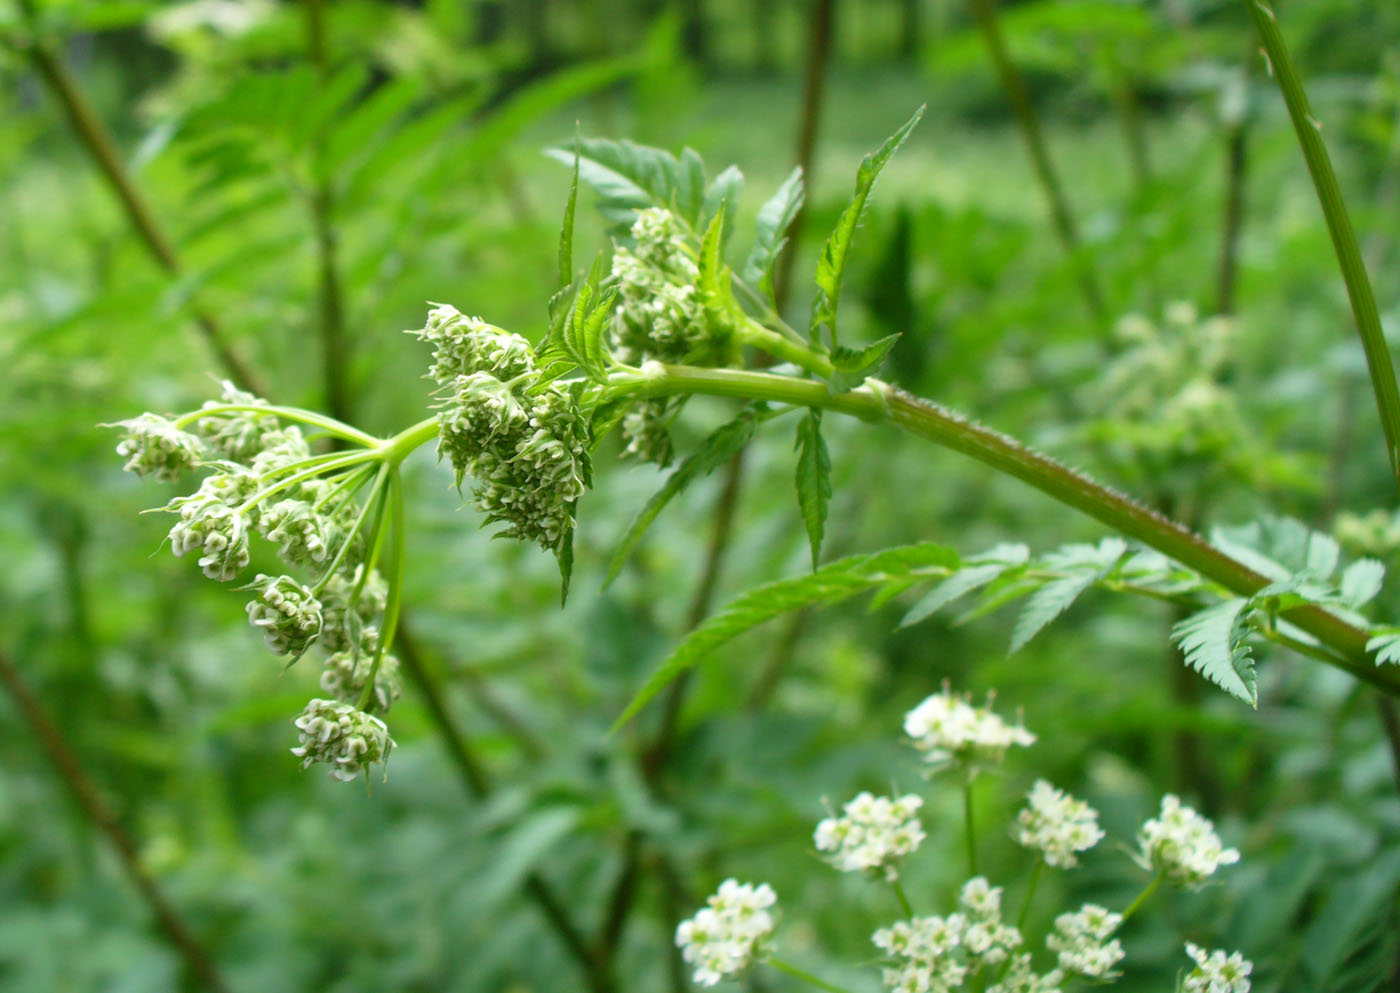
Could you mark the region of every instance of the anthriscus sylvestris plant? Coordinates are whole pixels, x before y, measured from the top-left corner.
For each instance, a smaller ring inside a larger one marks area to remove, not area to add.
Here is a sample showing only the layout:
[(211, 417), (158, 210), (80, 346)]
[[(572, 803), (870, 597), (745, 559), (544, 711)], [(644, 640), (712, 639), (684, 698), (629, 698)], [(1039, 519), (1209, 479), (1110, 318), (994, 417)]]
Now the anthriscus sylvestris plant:
[[(1124, 926), (1163, 884), (1186, 890), (1200, 889), (1220, 868), (1239, 862), (1239, 851), (1224, 847), (1212, 824), (1171, 794), (1162, 797), (1159, 815), (1143, 822), (1130, 855), (1149, 874), (1139, 894), (1118, 912), (1092, 903), (1057, 914), (1039, 946), (1028, 938), (1027, 921), (1044, 868), (1070, 870), (1104, 839), (1095, 809), (1041, 779), (1032, 786), (1011, 835), (1033, 858), (1024, 899), (1014, 920), (1004, 906), (1004, 889), (977, 872), (970, 793), (964, 792), (970, 877), (947, 898), (944, 913), (920, 914), (899, 880), (899, 864), (918, 850), (926, 835), (918, 819), (921, 796), (879, 797), (863, 792), (816, 826), (814, 845), (838, 871), (863, 873), (876, 883), (888, 883), (904, 917), (876, 930), (870, 939), (883, 963), (882, 984), (893, 993), (941, 993), (969, 989), (995, 993), (1057, 993), (1079, 982), (1108, 986), (1120, 978), (1127, 953), (1119, 936)], [(756, 965), (765, 964), (830, 993), (843, 993), (841, 987), (797, 967), (781, 956), (776, 934), (778, 896), (767, 883), (743, 883), (728, 878), (695, 916), (681, 923), (674, 936), (696, 984), (708, 986), (739, 978)], [(1001, 764), (1009, 745), (1030, 746), (1036, 739), (1019, 723), (1009, 724), (988, 706), (979, 708), (946, 688), (908, 712), (904, 732), (925, 760), (930, 777), (944, 770), (958, 773), (966, 784), (976, 773)], [(1249, 993), (1252, 965), (1238, 953), (1204, 949), (1188, 940), (1183, 947), (1195, 967), (1180, 972), (1176, 993)]]
[[(627, 720), (666, 684), (730, 638), (783, 612), (873, 592), (882, 600), (927, 587), (905, 616), (910, 624), (968, 596), (993, 606), (1025, 598), (1011, 643), (1018, 649), (1091, 588), (1176, 602), (1186, 616), (1172, 632), (1188, 664), (1232, 695), (1257, 706), (1256, 651), (1269, 643), (1340, 668), (1393, 694), (1400, 691), (1400, 627), (1376, 626), (1359, 613), (1379, 592), (1384, 569), (1367, 557), (1343, 567), (1337, 541), (1276, 517), (1205, 539), (1117, 492), (945, 407), (912, 395), (874, 376), (896, 339), (848, 343), (838, 330), (842, 283), (863, 210), (877, 177), (917, 123), (918, 113), (859, 166), (854, 194), (820, 252), (807, 328), (795, 329), (777, 311), (773, 269), (804, 196), (798, 170), (758, 209), (754, 238), (742, 254), (730, 247), (743, 177), (732, 167), (710, 179), (695, 152), (676, 155), (628, 143), (583, 139), (551, 153), (575, 170), (560, 240), (558, 288), (548, 302), (546, 329), (533, 340), (448, 304), (433, 304), (417, 337), (432, 350), (428, 376), (436, 385), (433, 415), (385, 439), (315, 412), (279, 405), (226, 386), (220, 400), (169, 418), (148, 413), (120, 423), (126, 468), (167, 482), (203, 474), (195, 489), (162, 508), (176, 516), (169, 543), (218, 582), (243, 581), (250, 619), (271, 651), (291, 663), (313, 649), (322, 660), (324, 697), (310, 701), (297, 722), (297, 756), (347, 779), (386, 760), (394, 745), (384, 718), (399, 691), (393, 645), (403, 588), (406, 505), (399, 466), (410, 453), (432, 441), (489, 526), (556, 556), (566, 596), (573, 566), (573, 537), (599, 445), (617, 428), (625, 456), (665, 465), (675, 459), (670, 423), (692, 395), (730, 398), (738, 411), (683, 458), (622, 536), (606, 573), (610, 581), (671, 497), (727, 460), (772, 422), (795, 419), (797, 508), (818, 566), (832, 488), (822, 418), (833, 413), (900, 430), (983, 461), (1122, 533), (1036, 555), (1020, 544), (1003, 544), (970, 556), (928, 542), (845, 558), (747, 593), (694, 630), (656, 670), (618, 721)], [(969, 784), (979, 767), (1032, 740), (1022, 728), (992, 721), (992, 711), (945, 695), (912, 712), (907, 730), (933, 765), (958, 767)], [(908, 826), (916, 804), (862, 800), (826, 838), (832, 860), (883, 871), (919, 834)], [(1044, 844), (1050, 864), (1068, 866), (1095, 831), (1073, 799), (1039, 788), (1021, 831)], [(611, 247), (581, 273), (572, 258), (579, 180), (598, 191), (604, 216), (616, 223)], [(286, 568), (280, 575), (245, 576), (255, 539), (273, 545)], [(849, 840), (875, 823), (902, 835), (879, 852)], [(1175, 311), (1167, 318), (1222, 343), (1224, 328)], [(1162, 362), (1144, 338), (1142, 361)]]

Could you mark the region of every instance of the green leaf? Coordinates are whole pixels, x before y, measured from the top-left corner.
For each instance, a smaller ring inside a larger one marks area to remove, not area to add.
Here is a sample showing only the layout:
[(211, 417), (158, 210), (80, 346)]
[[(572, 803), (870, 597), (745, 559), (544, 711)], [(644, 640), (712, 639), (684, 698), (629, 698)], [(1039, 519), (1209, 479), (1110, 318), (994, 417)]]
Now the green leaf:
[(380, 87), (345, 117), (335, 123), (328, 136), (320, 162), (320, 174), (324, 177), (338, 176), (343, 165), (348, 161), (373, 149), (400, 117), (406, 113), (424, 91), (422, 81), (416, 77), (404, 76)]
[(967, 561), (962, 568), (937, 585), (909, 609), (898, 625), (902, 628), (919, 623), (943, 607), (992, 582), (1011, 570), (1023, 565), (1029, 560), (1029, 549), (1023, 544), (1007, 544), (997, 546), (981, 556)]
[(722, 255), (725, 221), (725, 213), (722, 207), (713, 217), (707, 227), (702, 239), (698, 262), (698, 275), (697, 282), (701, 300), (708, 306), (722, 305), (729, 283)]
[(558, 252), (558, 288), (563, 291), (574, 282), (573, 261), (573, 240), (579, 178), (579, 161), (576, 153), (572, 179), (561, 230)]
[(902, 335), (896, 332), (859, 349), (839, 346), (832, 349), (830, 359), (836, 370), (827, 382), (834, 393), (848, 392), (862, 384), (883, 362), (890, 350)]
[(817, 292), (813, 302), (809, 328), (809, 340), (814, 344), (823, 343), (829, 348), (834, 348), (838, 341), (836, 323), (841, 286), (854, 234), (876, 178), (921, 118), (925, 109), (921, 106), (909, 120), (888, 139), (879, 150), (863, 159), (858, 170), (855, 192), (851, 201), (844, 210), (826, 243), (818, 263), (816, 274)]
[(1366, 644), (1366, 651), (1376, 653), (1376, 665), (1400, 664), (1400, 628), (1384, 628), (1373, 631), (1373, 635)]
[(1367, 860), (1363, 868), (1337, 885), (1326, 903), (1304, 932), (1301, 943), (1303, 965), (1310, 979), (1309, 989), (1325, 989), (1338, 971), (1378, 921), (1393, 911), (1396, 889), (1400, 882), (1400, 850), (1392, 849), (1383, 855)]
[(757, 285), (761, 291), (771, 299), (774, 295), (773, 273), (776, 261), (786, 243), (785, 233), (802, 207), (804, 200), (803, 173), (801, 167), (796, 167), (770, 199), (759, 210), (756, 222), (757, 229), (753, 246), (742, 268), (742, 277), (746, 282)]
[[(733, 217), (744, 187), (744, 178), (742, 173), (736, 166), (728, 166), (706, 189), (700, 220), (707, 222), (722, 211), (729, 217)], [(727, 240), (731, 228), (725, 228), (725, 236)]]
[[(573, 546), (574, 526), (571, 522), (564, 529), (554, 550), (561, 577), (561, 587), (560, 604), (561, 608), (566, 605), (574, 562), (574, 551)], [(572, 518), (573, 507), (570, 514)]]
[[(581, 178), (601, 197), (600, 210), (611, 219), (620, 223), (629, 221), (634, 210), (650, 207), (661, 207), (673, 210), (693, 227), (696, 223), (704, 193), (703, 166), (695, 153), (687, 148), (682, 161), (664, 150), (625, 141), (587, 138), (576, 143)], [(563, 148), (550, 148), (545, 154), (571, 165), (576, 151)]]
[(831, 465), (827, 448), (821, 432), (821, 412), (815, 408), (809, 408), (807, 416), (798, 423), (795, 449), (799, 452), (796, 470), (796, 488), (800, 509), (808, 535), (814, 570), (818, 567), (821, 547), (832, 489), (830, 478)]
[(1340, 586), (1341, 595), (1346, 605), (1357, 608), (1373, 599), (1381, 590), (1386, 567), (1376, 559), (1364, 558), (1355, 562), (1342, 573)]
[(736, 417), (717, 428), (669, 476), (659, 491), (652, 496), (628, 525), (610, 561), (603, 585), (604, 590), (612, 583), (644, 534), (667, 504), (695, 480), (711, 474), (718, 467), (725, 464), (753, 437), (758, 420), (753, 410), (745, 410)]
[(1250, 606), (1245, 598), (1231, 598), (1191, 615), (1173, 626), (1171, 636), (1173, 642), (1182, 650), (1186, 664), (1239, 699), (1257, 708), (1257, 693), (1254, 663), (1248, 646), (1245, 642), (1246, 624)]
[(1127, 545), (1121, 539), (1109, 538), (1096, 545), (1072, 544), (1045, 555), (1040, 565), (1047, 570), (1068, 572), (1063, 576), (1049, 581), (1031, 595), (1013, 630), (1010, 653), (1017, 652), (1048, 624), (1062, 613), (1087, 589), (1108, 574), (1126, 553)]
[(612, 732), (624, 725), (674, 679), (727, 641), (781, 614), (806, 607), (834, 603), (891, 582), (905, 582), (911, 575), (940, 576), (958, 567), (959, 557), (954, 550), (930, 542), (840, 559), (804, 576), (770, 583), (748, 591), (693, 630), (656, 669), (613, 725)]

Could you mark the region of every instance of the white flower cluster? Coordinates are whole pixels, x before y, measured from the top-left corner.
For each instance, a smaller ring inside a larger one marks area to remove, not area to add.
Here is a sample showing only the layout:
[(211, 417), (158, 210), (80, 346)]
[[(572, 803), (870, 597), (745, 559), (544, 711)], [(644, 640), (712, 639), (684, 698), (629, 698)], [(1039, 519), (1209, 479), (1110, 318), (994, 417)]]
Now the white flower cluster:
[(1253, 968), (1252, 963), (1245, 959), (1237, 952), (1228, 955), (1222, 950), (1207, 951), (1189, 941), (1185, 946), (1187, 954), (1196, 962), (1195, 968), (1183, 978), (1180, 988), (1181, 993), (1249, 993), (1251, 986), (1249, 978)]
[(1138, 834), (1139, 851), (1136, 860), (1146, 868), (1161, 875), (1169, 882), (1181, 887), (1192, 888), (1200, 886), (1221, 866), (1237, 863), (1241, 856), (1237, 849), (1223, 847), (1211, 821), (1181, 803), (1177, 796), (1169, 793), (1162, 798), (1159, 816), (1144, 823)]
[(439, 306), (430, 313), (427, 326), (415, 334), (434, 345), (434, 363), (429, 373), (439, 384), (440, 451), (454, 465), (459, 481), (468, 473), (476, 480), (475, 503), (490, 521), (510, 525), (502, 534), (556, 549), (573, 522), (573, 504), (589, 485), (588, 429), (569, 390), (555, 382), (545, 382), (536, 367), (534, 353), (526, 339), (463, 315), (450, 306)]
[[(637, 367), (647, 360), (711, 364), (719, 352), (722, 340), (707, 318), (696, 289), (699, 270), (680, 221), (668, 209), (650, 208), (639, 211), (631, 230), (634, 246), (617, 245), (610, 275), (619, 296), (609, 342), (613, 354), (623, 362)], [(663, 465), (670, 462), (672, 451), (667, 422), (677, 403), (665, 400), (648, 400), (637, 404), (622, 420), (621, 433), (625, 444), (624, 455)]]
[(302, 766), (306, 768), (317, 762), (328, 763), (331, 777), (343, 781), (351, 781), (375, 763), (387, 763), (388, 755), (395, 745), (382, 719), (356, 709), (353, 705), (332, 700), (312, 699), (294, 723), (300, 734), (300, 744), (292, 749), (293, 755), (303, 759)]
[(1098, 825), (1098, 813), (1086, 803), (1056, 788), (1046, 780), (1041, 779), (1036, 781), (1028, 796), (1027, 806), (1018, 813), (1016, 839), (1023, 846), (1041, 851), (1047, 865), (1058, 868), (1071, 868), (1078, 864), (1076, 853), (1093, 848), (1105, 835)]
[(246, 611), (271, 651), (297, 659), (315, 642), (329, 654), (320, 684), (336, 700), (319, 703), (349, 708), (350, 716), (337, 712), (334, 734), (328, 724), (316, 724), (314, 748), (305, 735), (295, 753), (307, 761), (330, 761), (337, 776), (356, 763), (355, 754), (388, 754), (375, 726), (355, 716), (360, 700), (371, 713), (385, 713), (400, 693), (397, 659), (381, 652), (379, 623), (387, 602), (387, 588), (376, 570), (366, 575), (368, 542), (355, 526), (361, 518), (354, 467), (346, 475), (294, 477), (315, 466), (310, 445), (296, 424), (284, 423), (275, 407), (225, 381), (220, 398), (179, 419), (193, 421), (189, 433), (175, 428), (176, 421), (150, 414), (120, 424), (128, 433), (119, 448), (132, 470), (170, 479), (179, 469), (202, 466), (211, 470), (194, 493), (173, 499), (164, 509), (179, 516), (169, 535), (175, 555), (195, 554), (205, 575), (222, 582), (236, 579), (250, 563), (252, 534), (267, 538), (287, 566), (311, 569), (318, 577), (312, 587), (289, 575), (260, 575), (244, 589), (256, 591)]
[(136, 473), (143, 477), (152, 476), (161, 481), (175, 481), (205, 458), (204, 447), (198, 437), (178, 428), (168, 419), (152, 413), (144, 413), (138, 417), (109, 425), (125, 429), (126, 435), (116, 446), (117, 454), (127, 459), (123, 470)]
[(1114, 967), (1123, 959), (1125, 953), (1119, 940), (1110, 938), (1122, 923), (1122, 916), (1095, 904), (1085, 904), (1079, 911), (1060, 915), (1056, 918), (1053, 931), (1046, 939), (1047, 947), (1058, 955), (1059, 968), (1067, 973), (1094, 980), (1107, 980), (1115, 977)]
[(814, 837), (816, 849), (829, 854), (828, 859), (838, 870), (879, 873), (889, 880), (897, 879), (896, 861), (915, 850), (926, 836), (916, 814), (923, 800), (914, 794), (896, 798), (878, 797), (863, 791), (843, 806), (843, 817), (828, 817), (818, 824)]
[(732, 878), (724, 881), (716, 892), (708, 898), (707, 905), (677, 927), (675, 938), (686, 962), (694, 967), (694, 981), (702, 985), (713, 986), (723, 979), (740, 975), (762, 952), (763, 943), (773, 934), (774, 922), (770, 908), (776, 903), (776, 895), (768, 884), (741, 884)]
[[(964, 884), (959, 896), (959, 911), (945, 916), (918, 917), (875, 931), (871, 941), (895, 963), (883, 971), (884, 986), (898, 993), (945, 993), (962, 988), (968, 978), (1010, 962), (1009, 972), (1018, 968), (1012, 958), (1023, 942), (1019, 930), (1001, 922), (1001, 887), (991, 887), (985, 877), (975, 877)], [(1036, 978), (1049, 990), (1059, 982), (1054, 975)], [(1029, 963), (1021, 963), (1019, 968), (1029, 970)]]
[(1000, 763), (1010, 746), (1026, 747), (1034, 743), (1035, 737), (1022, 726), (1008, 724), (991, 709), (991, 697), (985, 707), (974, 707), (966, 698), (953, 695), (946, 685), (942, 692), (928, 697), (906, 715), (903, 728), (928, 763), (936, 768), (954, 764), (970, 771), (981, 765)]

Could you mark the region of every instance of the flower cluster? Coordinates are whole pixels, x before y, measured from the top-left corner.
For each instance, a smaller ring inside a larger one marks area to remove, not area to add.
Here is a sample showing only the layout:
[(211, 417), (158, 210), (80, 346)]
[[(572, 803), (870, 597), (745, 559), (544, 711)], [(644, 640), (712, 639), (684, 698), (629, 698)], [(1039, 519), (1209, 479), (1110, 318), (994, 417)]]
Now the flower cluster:
[[(615, 246), (610, 279), (617, 291), (618, 301), (609, 339), (610, 348), (617, 360), (637, 367), (647, 360), (712, 364), (720, 349), (723, 336), (716, 333), (697, 294), (698, 266), (680, 221), (668, 209), (650, 208), (639, 211), (631, 230), (633, 244)], [(662, 465), (670, 462), (672, 449), (667, 423), (676, 406), (676, 401), (648, 400), (637, 404), (622, 420), (621, 431), (625, 444), (624, 454)]]
[[(1022, 943), (1021, 931), (1002, 922), (1001, 887), (991, 887), (985, 878), (978, 876), (966, 882), (959, 893), (959, 911), (945, 916), (916, 917), (876, 931), (871, 941), (895, 963), (884, 970), (883, 980), (886, 987), (899, 993), (942, 993), (962, 988), (968, 978), (981, 974), (994, 975), (993, 968), (1010, 963)], [(1035, 980), (1052, 987), (1058, 983), (1058, 977), (1048, 976)]]
[(590, 482), (587, 427), (573, 394), (563, 385), (545, 380), (536, 365), (534, 352), (526, 339), (461, 314), (451, 306), (438, 306), (430, 313), (426, 328), (414, 333), (434, 346), (434, 361), (429, 373), (438, 384), (439, 451), (453, 464), (459, 483), (466, 474), (476, 480), (475, 503), (489, 521), (507, 523), (503, 535), (537, 543), (547, 549), (556, 549), (573, 524), (573, 505)]
[(308, 584), (289, 574), (259, 574), (244, 589), (254, 593), (246, 612), (271, 652), (297, 660), (315, 643), (329, 654), (320, 684), (335, 700), (315, 701), (297, 722), (302, 743), (293, 751), (306, 762), (327, 761), (338, 779), (385, 757), (391, 744), (379, 718), (399, 695), (397, 661), (383, 650), (380, 626), (388, 598), (384, 580), (366, 559), (371, 544), (360, 528), (365, 516), (355, 491), (373, 474), (370, 455), (358, 460), (350, 455), (339, 467), (313, 455), (310, 442), (287, 417), (307, 419), (305, 413), (281, 409), (226, 382), (220, 399), (174, 419), (148, 414), (117, 425), (127, 433), (118, 446), (128, 470), (170, 481), (193, 468), (210, 470), (192, 493), (174, 498), (163, 509), (178, 516), (168, 535), (175, 556), (194, 555), (206, 576), (224, 583), (238, 578), (251, 562), (253, 537), (264, 537), (289, 570), (308, 569), (317, 577)]
[(303, 759), (303, 769), (317, 762), (328, 763), (331, 777), (343, 781), (350, 781), (376, 763), (385, 763), (395, 744), (382, 720), (349, 704), (332, 700), (312, 699), (294, 723), (300, 734), (300, 744), (292, 749), (293, 755)]
[(1085, 803), (1054, 787), (1045, 780), (1036, 781), (1028, 796), (1027, 806), (1018, 813), (1016, 837), (1019, 844), (1040, 851), (1047, 865), (1058, 868), (1071, 868), (1079, 863), (1075, 853), (1089, 850), (1105, 836), (1099, 827), (1097, 811)]
[(1237, 849), (1223, 847), (1211, 821), (1181, 803), (1176, 795), (1168, 794), (1162, 798), (1159, 816), (1144, 823), (1138, 834), (1139, 851), (1137, 857), (1139, 863), (1177, 886), (1192, 888), (1200, 886), (1222, 865), (1230, 865), (1239, 861), (1241, 855)]
[(858, 871), (878, 873), (891, 880), (897, 879), (896, 861), (915, 850), (926, 836), (916, 814), (923, 800), (914, 794), (895, 798), (877, 797), (868, 792), (861, 792), (844, 806), (842, 817), (828, 817), (818, 824), (814, 837), (816, 849), (829, 854), (828, 859), (840, 871)]
[(1053, 931), (1046, 939), (1047, 947), (1058, 955), (1059, 968), (1065, 972), (1094, 980), (1105, 980), (1115, 977), (1114, 967), (1122, 960), (1125, 954), (1120, 941), (1110, 938), (1123, 922), (1123, 916), (1094, 904), (1085, 904), (1079, 911), (1060, 915), (1056, 918)]
[(938, 768), (955, 764), (970, 772), (982, 765), (999, 763), (1010, 746), (1026, 747), (1034, 743), (1035, 737), (1022, 726), (1008, 724), (992, 710), (990, 695), (987, 706), (978, 708), (962, 697), (954, 696), (946, 685), (943, 692), (929, 696), (905, 716), (904, 730), (931, 766)]
[(1195, 968), (1181, 980), (1180, 993), (1249, 993), (1251, 986), (1249, 977), (1253, 969), (1252, 963), (1245, 959), (1237, 952), (1228, 955), (1222, 950), (1207, 951), (1189, 941), (1185, 946), (1187, 954), (1196, 962)]
[(722, 979), (740, 975), (762, 952), (763, 943), (773, 934), (774, 922), (770, 909), (776, 902), (776, 894), (767, 884), (741, 884), (732, 878), (724, 881), (697, 914), (677, 927), (675, 938), (686, 962), (694, 966), (694, 980), (701, 985), (713, 986)]

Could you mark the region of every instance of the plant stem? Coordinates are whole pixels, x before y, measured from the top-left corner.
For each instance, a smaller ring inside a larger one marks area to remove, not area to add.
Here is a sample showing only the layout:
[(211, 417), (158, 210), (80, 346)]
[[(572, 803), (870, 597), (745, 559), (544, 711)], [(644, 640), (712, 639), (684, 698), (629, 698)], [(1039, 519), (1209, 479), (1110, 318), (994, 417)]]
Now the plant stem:
[(973, 794), (973, 785), (974, 775), (969, 771), (965, 771), (963, 777), (963, 799), (964, 829), (966, 850), (970, 877), (979, 876), (976, 852), (976, 841), (974, 819)]
[(1260, 0), (1245, 0), (1273, 73), (1277, 80), (1320, 201), (1329, 232), (1336, 253), (1367, 362), (1386, 443), (1387, 455), (1396, 483), (1400, 487), (1400, 394), (1372, 288), (1330, 158), (1320, 135), (1321, 123), (1314, 117), (1272, 9)]
[(772, 967), (812, 986), (828, 993), (850, 993), (844, 988), (830, 983), (780, 958), (770, 955), (764, 961)]
[(906, 919), (912, 919), (915, 915), (912, 904), (908, 897), (906, 892), (898, 878), (891, 880), (891, 885), (902, 912)]
[(1036, 860), (1033, 868), (1024, 903), (1018, 918), (1017, 929), (1023, 931), (1028, 919), (1033, 899), (1045, 865), (1044, 857), (1040, 856)]
[(1065, 195), (1053, 168), (1038, 117), (1028, 91), (1006, 48), (991, 0), (970, 0), (971, 7), (998, 73), (1031, 158), (1034, 170), (1050, 208), (1054, 226), (1075, 273), (1086, 307), (1102, 334), (1106, 333), (1106, 311), (1101, 290), (1093, 271), (1084, 258), (1078, 232)]
[(7, 655), (0, 651), (0, 678), (35, 737), (87, 816), (112, 845), (125, 871), (150, 909), (161, 929), (178, 950), (190, 971), (210, 993), (227, 993), (228, 989), (205, 949), (193, 935), (150, 873), (142, 866), (136, 844), (107, 804), (58, 729), (49, 718)]
[(294, 407), (260, 404), (216, 404), (210, 403), (173, 421), (175, 427), (182, 428), (207, 416), (215, 416), (226, 413), (249, 413), (257, 415), (271, 416), (317, 427), (331, 434), (370, 448), (380, 447), (381, 440), (337, 419), (330, 418), (316, 412)]
[[(153, 260), (167, 273), (174, 277), (182, 271), (182, 264), (171, 241), (160, 227), (144, 197), (127, 171), (113, 139), (62, 58), (48, 48), (46, 42), (36, 39), (25, 48), (25, 53), (34, 70), (63, 109), (72, 128), (120, 204), (130, 225)], [(191, 308), (191, 313), (203, 339), (226, 374), (239, 385), (256, 393), (262, 393), (258, 379), (229, 346), (223, 330), (211, 315), (197, 308)], [(34, 32), (38, 33), (33, 0), (23, 0), (21, 7)]]
[(1121, 914), (1123, 924), (1136, 913), (1156, 891), (1163, 881), (1164, 876), (1160, 873), (1154, 877), (1134, 899)]

